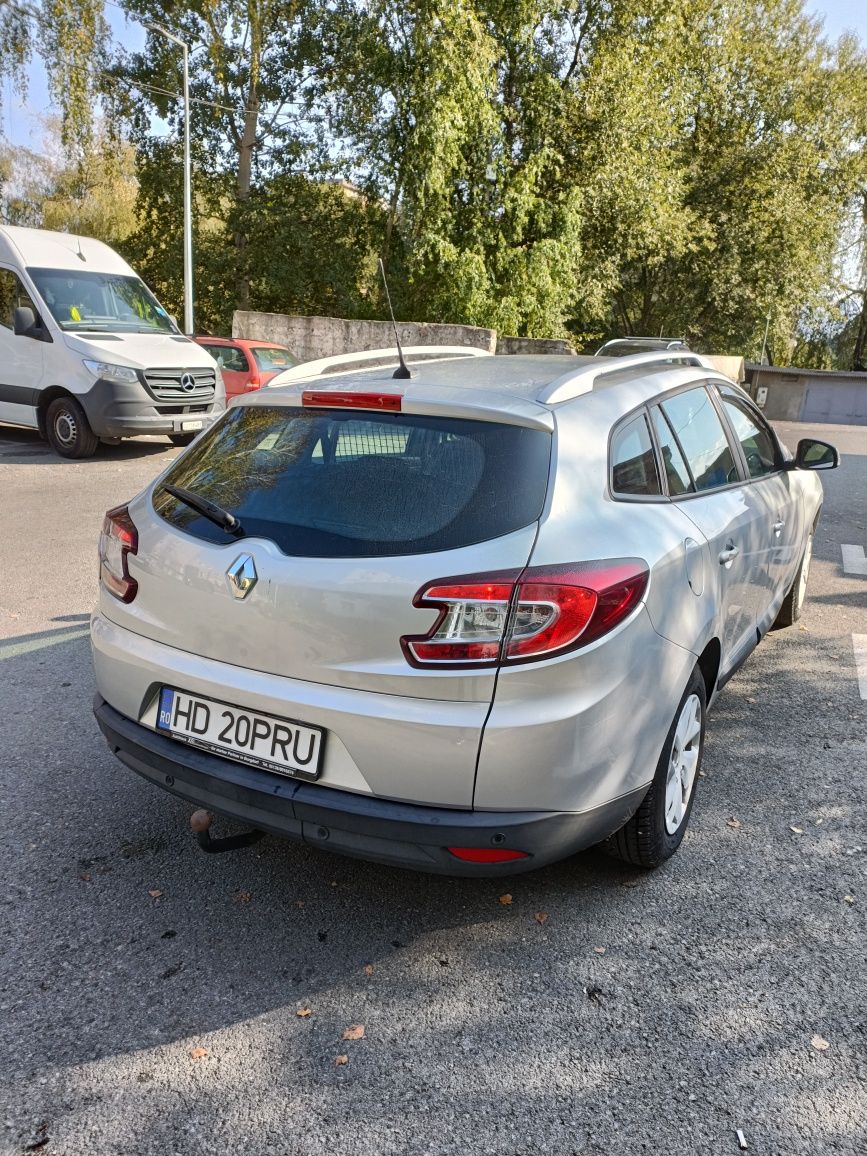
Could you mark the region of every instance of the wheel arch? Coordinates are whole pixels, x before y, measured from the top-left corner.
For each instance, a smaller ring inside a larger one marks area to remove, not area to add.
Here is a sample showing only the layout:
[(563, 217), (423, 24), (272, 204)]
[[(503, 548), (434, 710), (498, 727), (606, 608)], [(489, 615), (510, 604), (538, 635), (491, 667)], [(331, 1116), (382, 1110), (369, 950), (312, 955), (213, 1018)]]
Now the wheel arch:
[(53, 385), (41, 391), (37, 403), (37, 418), (39, 433), (45, 439), (47, 435), (47, 412), (51, 403), (58, 398), (67, 397), (80, 401), (72, 391), (59, 386)]
[(706, 701), (709, 706), (715, 691), (721, 662), (721, 645), (718, 638), (713, 637), (706, 645), (698, 659), (697, 663), (705, 683), (706, 691)]

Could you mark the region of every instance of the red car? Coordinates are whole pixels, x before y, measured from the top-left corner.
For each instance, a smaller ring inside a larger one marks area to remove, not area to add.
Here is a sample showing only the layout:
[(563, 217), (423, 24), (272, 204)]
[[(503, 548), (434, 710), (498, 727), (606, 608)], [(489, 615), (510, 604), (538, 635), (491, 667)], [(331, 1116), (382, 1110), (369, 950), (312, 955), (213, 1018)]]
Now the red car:
[(253, 340), (220, 338), (207, 336), (197, 336), (193, 339), (204, 348), (218, 363), (224, 380), (227, 400), (244, 393), (257, 390), (279, 373), (296, 365), (296, 360), (287, 347), (274, 343)]

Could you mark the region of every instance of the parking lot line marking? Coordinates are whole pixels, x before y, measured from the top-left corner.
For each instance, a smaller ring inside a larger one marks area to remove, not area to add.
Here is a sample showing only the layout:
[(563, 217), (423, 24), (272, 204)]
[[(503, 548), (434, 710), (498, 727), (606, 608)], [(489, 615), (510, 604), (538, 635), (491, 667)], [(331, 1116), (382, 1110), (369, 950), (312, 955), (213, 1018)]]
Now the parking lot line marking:
[(843, 570), (845, 574), (867, 576), (867, 560), (863, 547), (855, 545), (841, 544)]
[(89, 627), (84, 627), (71, 630), (64, 630), (56, 632), (48, 632), (42, 637), (26, 637), (22, 640), (12, 640), (0, 642), (0, 661), (10, 658), (20, 657), (28, 653), (48, 647), (78, 640), (89, 636)]
[(861, 699), (867, 701), (867, 635), (853, 633), (852, 637), (859, 688)]

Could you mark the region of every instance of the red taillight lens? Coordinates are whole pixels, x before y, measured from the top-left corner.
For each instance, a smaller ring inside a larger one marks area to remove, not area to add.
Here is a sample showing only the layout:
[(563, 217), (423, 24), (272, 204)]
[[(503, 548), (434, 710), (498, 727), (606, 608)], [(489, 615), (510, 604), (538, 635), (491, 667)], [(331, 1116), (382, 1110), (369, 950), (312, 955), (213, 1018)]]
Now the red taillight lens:
[(302, 405), (314, 407), (357, 408), (375, 410), (400, 412), (402, 405), (402, 395), (394, 393), (319, 391), (303, 391), (302, 396)]
[[(504, 655), (507, 662), (539, 658), (587, 645), (609, 631), (627, 616), (641, 600), (647, 585), (648, 567), (639, 558), (527, 569), (520, 582), (515, 615)], [(557, 613), (534, 629), (532, 622), (522, 630), (522, 613), (539, 605), (556, 608)]]
[(447, 850), (458, 859), (469, 862), (484, 863), (491, 863), (512, 861), (529, 857), (527, 852), (514, 850), (494, 848), (448, 847)]
[(125, 505), (108, 511), (105, 516), (99, 544), (100, 578), (103, 584), (110, 593), (123, 602), (128, 603), (135, 598), (137, 591), (137, 581), (130, 576), (128, 568), (128, 558), (130, 554), (136, 554), (138, 545), (138, 533)]
[(647, 585), (648, 567), (639, 559), (619, 559), (491, 574), (486, 581), (480, 576), (438, 581), (419, 592), (413, 602), (418, 607), (439, 609), (439, 616), (425, 636), (404, 636), (400, 641), (410, 664), (422, 667), (486, 667), (530, 661), (560, 654), (592, 642), (614, 628), (639, 604)]

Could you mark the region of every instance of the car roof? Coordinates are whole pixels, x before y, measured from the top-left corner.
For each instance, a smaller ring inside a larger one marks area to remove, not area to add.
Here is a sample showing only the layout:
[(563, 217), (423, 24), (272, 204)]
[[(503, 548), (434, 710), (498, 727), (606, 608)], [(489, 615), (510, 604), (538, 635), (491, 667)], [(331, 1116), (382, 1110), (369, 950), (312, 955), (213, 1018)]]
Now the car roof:
[(561, 404), (603, 391), (614, 394), (617, 386), (624, 386), (622, 402), (612, 408), (631, 408), (664, 389), (695, 378), (697, 368), (704, 377), (713, 368), (696, 354), (662, 351), (617, 358), (565, 355), (511, 355), (472, 357), (452, 356), (413, 364), (411, 379), (395, 379), (396, 353), (391, 364), (367, 368), (359, 367), (332, 374), (305, 374), (304, 364), (279, 375), (267, 389), (242, 399), (242, 405), (298, 404), (303, 393), (377, 393), (401, 395), (403, 412), (445, 411), (454, 416), (486, 418), (552, 429), (552, 410)]
[(230, 338), (205, 335), (195, 335), (194, 340), (200, 343), (209, 343), (229, 346), (234, 345), (246, 347), (254, 346), (259, 347), (280, 349), (292, 353), (288, 346), (278, 343), (254, 339)]

